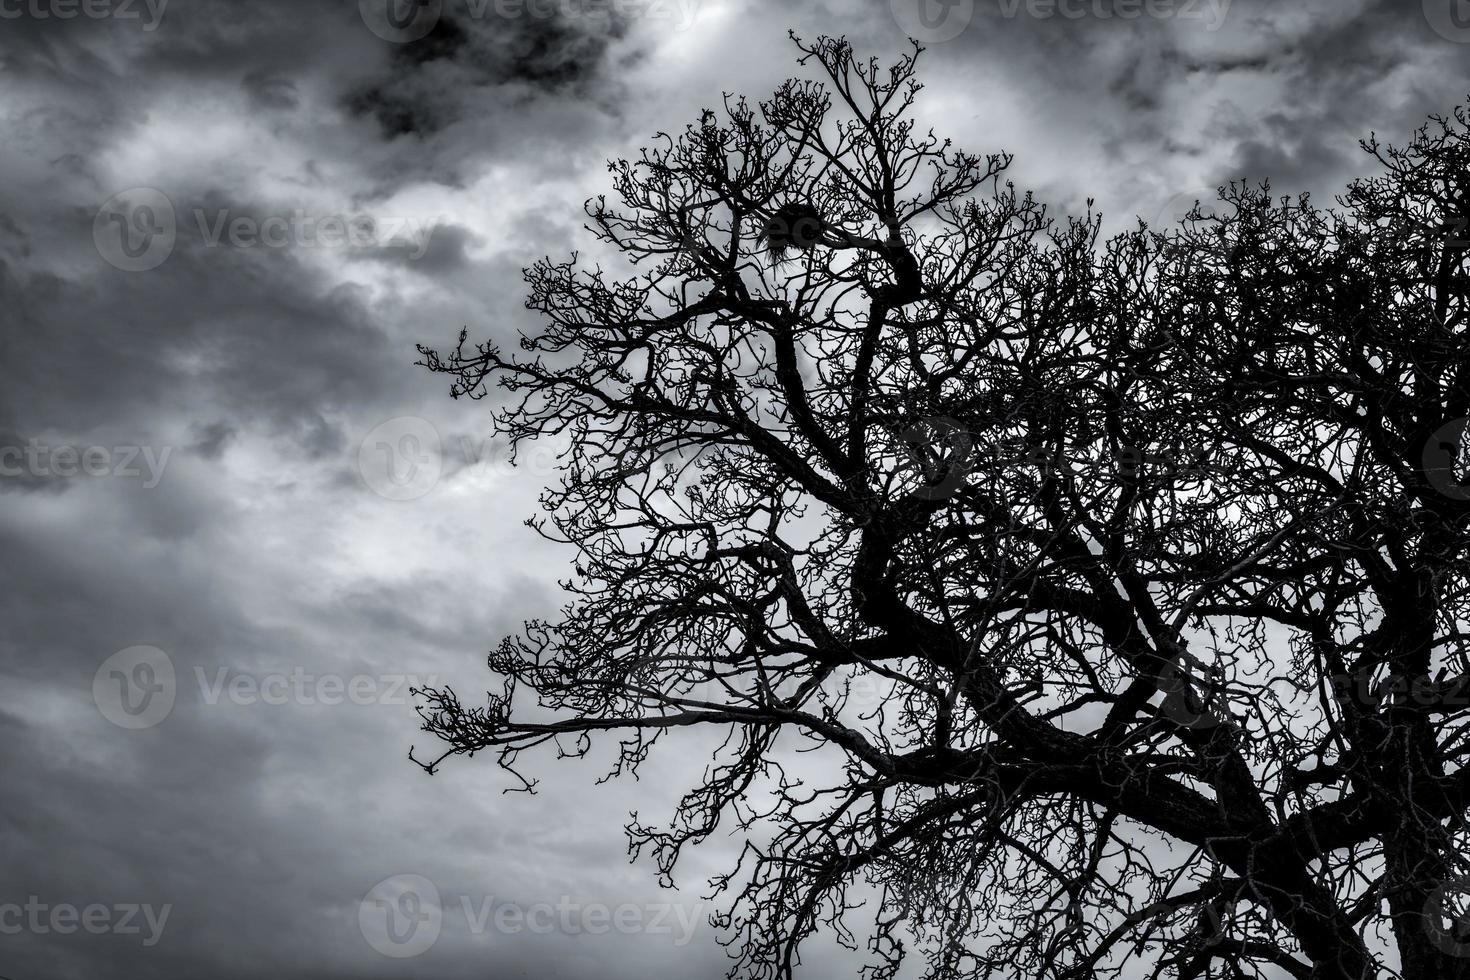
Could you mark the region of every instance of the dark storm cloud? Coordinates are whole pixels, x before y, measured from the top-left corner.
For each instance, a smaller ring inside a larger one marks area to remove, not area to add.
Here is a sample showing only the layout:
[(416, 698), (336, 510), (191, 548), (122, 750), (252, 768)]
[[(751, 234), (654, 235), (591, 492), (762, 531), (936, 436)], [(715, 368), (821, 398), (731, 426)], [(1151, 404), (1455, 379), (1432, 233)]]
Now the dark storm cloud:
[[(285, 668), (309, 641), (294, 629), (261, 628), (255, 599), (225, 594), (226, 582), (197, 566), (150, 574), (148, 581), (120, 581), (39, 549), (18, 555), (27, 571), (4, 575), (6, 594), (31, 603), (49, 591), (69, 597), (76, 612), (68, 629), (17, 608), (9, 643), (31, 655), (10, 686), (32, 702), (20, 718), (2, 713), (8, 754), (28, 762), (7, 775), (10, 792), (29, 803), (0, 829), (0, 853), (7, 862), (7, 897), (37, 895), (55, 903), (144, 903), (170, 914), (156, 946), (127, 935), (6, 937), (6, 975), (58, 977), (391, 977), (403, 973), (363, 944), (356, 921), (358, 900), (384, 876), (409, 871), (431, 877), (454, 910), (453, 896), (528, 900), (538, 867), (561, 868), (560, 861), (536, 856), (570, 848), (584, 859), (605, 853), (614, 833), (579, 848), (575, 819), (548, 814), (534, 831), (490, 798), (465, 807), (461, 786), (400, 765), (402, 747), (414, 739), (405, 705), (293, 705), (209, 703), (209, 686), (222, 670), (234, 676)], [(454, 619), (440, 615), (464, 589), (455, 583), (431, 577), (343, 597), (310, 610), (310, 626), (333, 632), (344, 655), (307, 662), (310, 670), (372, 677), (403, 668), (404, 652), (432, 645), (465, 651), (513, 624), (461, 609)], [(165, 722), (148, 731), (120, 733), (82, 703), (35, 704), (61, 674), (79, 695), (91, 684), (84, 658), (67, 655), (110, 643), (125, 632), (171, 650), (181, 678), (179, 702)], [(546, 964), (575, 962), (579, 947), (557, 937), (474, 936), (460, 923), (414, 966), (437, 977), (484, 977), (486, 963), (549, 975)], [(638, 963), (679, 952), (664, 946), (579, 975), (638, 976)], [(535, 603), (534, 585), (493, 596), (508, 611)], [(466, 854), (501, 853), (493, 869), (464, 865)], [(175, 595), (171, 622), (150, 599), (159, 590)], [(552, 888), (582, 895), (588, 886), (573, 874)], [(67, 720), (67, 738), (59, 740), (49, 715)], [(570, 816), (569, 799), (550, 798)]]
[(1310, 25), (1285, 36), (1270, 21), (1271, 6), (1252, 6), (1243, 26), (1259, 36), (1259, 48), (1270, 56), (1283, 98), (1237, 116), (1237, 146), (1221, 178), (1269, 179), (1284, 194), (1307, 190), (1334, 196), (1349, 179), (1371, 169), (1375, 164), (1356, 145), (1373, 131), (1402, 144), (1430, 113), (1444, 113), (1465, 98), (1463, 79), (1470, 68), (1470, 45), (1450, 42), (1432, 31), (1424, 12), (1428, 5), (1375, 0), (1339, 8), (1319, 3)]
[[(1357, 150), (1357, 140), (1373, 130), (1402, 142), (1430, 112), (1443, 112), (1464, 99), (1470, 46), (1448, 40), (1430, 26), (1429, 5), (1378, 0), (1284, 3), (1268, 0), (1159, 4), (1168, 16), (1149, 16), (1150, 6), (1110, 0), (980, 0), (966, 28), (951, 39), (928, 43), (925, 56), (965, 85), (979, 118), (989, 118), (983, 149), (1018, 149), (1017, 178), (1066, 211), (1080, 211), (1087, 196), (1096, 196), (1116, 229), (1133, 213), (1152, 220), (1176, 194), (1206, 192), (1230, 180), (1269, 181), (1281, 194), (1308, 191), (1330, 198), (1350, 178), (1373, 164)], [(1019, 120), (1015, 131), (995, 124), (1014, 115)], [(1024, 143), (1005, 139), (1009, 131), (1019, 132)]]
[[(491, 685), (483, 654), (524, 617), (554, 614), (567, 556), (520, 527), (550, 464), (533, 456), (512, 471), (479, 406), (450, 404), (442, 381), (413, 368), (415, 342), (450, 345), (459, 328), (509, 347), (527, 320), (520, 266), (587, 246), (579, 202), (607, 189), (604, 161), (690, 121), (729, 90), (760, 97), (795, 70), (783, 31), (849, 33), (863, 50), (887, 57), (902, 43), (888, 4), (705, 3), (689, 30), (567, 3), (508, 18), (453, 0), (427, 36), (399, 45), (372, 33), (353, 2), (171, 0), (152, 30), (144, 20), (0, 18), (5, 140), (0, 142), (0, 447), (67, 447), (151, 450), (158, 473), (59, 476), (39, 463), (0, 483), (0, 669), (11, 697), (0, 703), (8, 807), (0, 828), (5, 901), (173, 903), (163, 942), (146, 949), (128, 935), (0, 935), (0, 974), (17, 977), (558, 977), (717, 976), (723, 957), (707, 931), (685, 949), (655, 937), (477, 935), (461, 921), (409, 969), (372, 951), (358, 929), (358, 902), (378, 880), (404, 872), (429, 876), (447, 897), (658, 899), (648, 867), (624, 867), (620, 826), (627, 810), (662, 816), (699, 762), (697, 747), (657, 759), (644, 782), (588, 789), (600, 770), (590, 763), (545, 773), (544, 797), (499, 796), (511, 783), (480, 759), (430, 779), (404, 761), (416, 724), (409, 704), (241, 704), (209, 695), (214, 677), (439, 675), (470, 699)], [(1395, 137), (1461, 98), (1468, 48), (1437, 37), (1412, 5), (1346, 5), (1288, 16), (1283, 5), (1235, 0), (1218, 30), (1158, 20), (1039, 19), (989, 3), (959, 37), (929, 46), (924, 97), (936, 126), (972, 151), (1014, 150), (1018, 182), (1073, 210), (1096, 194), (1111, 214), (1154, 213), (1170, 195), (1241, 176), (1307, 189), (1334, 187), (1363, 164), (1353, 142), (1371, 128)], [(179, 674), (177, 705), (157, 727), (129, 732), (107, 721), (93, 702), (93, 678), (107, 656), (141, 644), (166, 652)], [(93, 241), (102, 202), (136, 187), (165, 194), (178, 218), (168, 257), (148, 272), (116, 268)], [(365, 470), (361, 453), (398, 452), (403, 432), (439, 440), (438, 474), (420, 499), (397, 500)], [(333, 242), (332, 227), (363, 217), (398, 223), (405, 239)]]
[(237, 430), (222, 420), (202, 425), (196, 424), (193, 428), (197, 440), (188, 448), (207, 460), (216, 461), (221, 457), (229, 441), (237, 434)]
[[(468, 249), (486, 244), (486, 239), (465, 227), (446, 224), (426, 225), (415, 228), (401, 228), (397, 241), (376, 242), (350, 251), (349, 256), (354, 259), (386, 262), (417, 269), (425, 274), (436, 276), (464, 269), (470, 264)], [(389, 229), (385, 229), (379, 238), (387, 237)]]
[[(1461, 71), (1470, 66), (1470, 50), (1434, 36), (1417, 6), (1379, 0), (1362, 6), (1349, 17), (1331, 17), (1325, 7), (1310, 28), (1287, 38), (1267, 27), (1263, 14), (1247, 23), (1259, 29), (1275, 54), (1283, 92), (1290, 94), (1278, 104), (1264, 107), (1236, 128), (1238, 141), (1224, 179), (1268, 180), (1282, 193), (1314, 191), (1331, 195), (1371, 163), (1357, 148), (1357, 141), (1375, 129), (1391, 132), (1400, 141), (1430, 112), (1445, 110), (1462, 95), (1423, 69), (1435, 64), (1457, 63)], [(1403, 77), (1410, 85), (1384, 86), (1386, 78)]]
[(241, 83), (256, 107), (263, 109), (289, 110), (297, 108), (299, 102), (297, 86), (289, 78), (260, 71), (251, 71), (244, 76)]
[[(129, 476), (57, 477), (43, 454), (0, 483), (10, 507), (0, 516), (3, 670), (15, 700), (0, 708), (9, 792), (27, 802), (0, 826), (7, 881), (0, 901), (173, 906), (157, 946), (123, 934), (51, 933), (0, 936), (0, 973), (15, 977), (394, 976), (399, 971), (362, 941), (357, 903), (382, 876), (412, 869), (466, 894), (499, 889), (493, 877), (477, 881), (436, 833), (483, 851), (487, 805), (464, 806), (464, 786), (427, 778), (403, 760), (415, 726), (411, 705), (210, 704), (195, 672), (254, 678), (307, 674), (359, 677), (450, 675), (475, 689), (485, 647), (527, 613), (553, 606), (540, 579), (476, 584), (468, 573), (510, 524), (495, 512), (461, 514), (460, 548), (439, 563), (460, 573), (411, 572), (394, 559), (413, 535), (444, 531), (370, 495), (355, 460), (365, 431), (396, 414), (453, 415), (438, 383), (412, 370), (413, 346), (511, 303), (461, 290), (420, 296), (438, 277), (467, 275), (480, 234), (449, 222), (417, 225), (432, 234), (416, 264), (386, 245), (328, 247), (291, 229), (279, 248), (264, 239), (307, 198), (330, 193), (337, 203), (309, 208), (307, 219), (417, 218), (415, 209), (381, 204), (407, 186), (457, 186), (461, 164), (488, 160), (483, 138), (515, 104), (527, 112), (542, 92), (597, 73), (601, 45), (537, 23), (472, 24), (461, 48), (407, 55), (370, 34), (351, 4), (174, 2), (154, 32), (114, 21), (0, 21), (0, 43), (14, 123), (0, 155), (0, 278), (3, 447), (147, 449), (165, 461), (156, 486)], [(179, 672), (179, 704), (159, 727), (135, 733), (113, 727), (92, 703), (93, 674), (110, 654), (142, 643), (168, 653)], [(145, 273), (113, 268), (91, 243), (99, 204), (135, 186), (159, 188), (179, 218), (166, 261)], [(340, 108), (374, 85), (437, 119), (435, 146), (407, 151)], [(361, 523), (410, 521), (356, 558), (336, 554), (332, 517), (356, 512)], [(482, 958), (448, 935), (438, 953), (442, 976), (483, 976)], [(497, 958), (530, 970), (555, 947), (507, 940)], [(210, 143), (233, 132), (252, 133), (231, 150)]]
[(57, 493), (64, 492), (68, 485), (67, 480), (27, 466), (24, 455), (32, 441), (13, 431), (0, 428), (0, 493), (19, 492), (46, 492)]

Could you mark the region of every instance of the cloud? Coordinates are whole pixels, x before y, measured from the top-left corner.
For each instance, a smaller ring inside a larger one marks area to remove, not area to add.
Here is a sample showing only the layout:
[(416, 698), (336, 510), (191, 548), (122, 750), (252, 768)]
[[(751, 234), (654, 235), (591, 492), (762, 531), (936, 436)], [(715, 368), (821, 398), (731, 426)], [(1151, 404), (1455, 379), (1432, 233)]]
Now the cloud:
[[(3, 778), (19, 805), (0, 827), (8, 901), (173, 903), (163, 942), (147, 950), (127, 935), (33, 934), (2, 938), (6, 975), (103, 978), (403, 976), (403, 965), (372, 952), (357, 928), (358, 900), (387, 875), (421, 873), (453, 899), (660, 901), (649, 867), (624, 865), (621, 814), (669, 812), (697, 753), (655, 757), (653, 779), (589, 790), (595, 765), (554, 767), (540, 797), (501, 797), (508, 782), (479, 758), (431, 780), (405, 761), (417, 724), (407, 704), (244, 703), (209, 696), (211, 678), (439, 676), (469, 695), (491, 685), (483, 653), (527, 616), (555, 614), (568, 555), (525, 530), (545, 468), (510, 469), (489, 433), (485, 406), (450, 403), (441, 380), (413, 367), (415, 342), (444, 346), (460, 329), (507, 344), (535, 325), (522, 307), (521, 265), (586, 246), (580, 202), (607, 189), (605, 162), (691, 120), (730, 90), (761, 97), (796, 69), (783, 33), (848, 32), (863, 50), (888, 58), (905, 43), (887, 3), (647, 5), (621, 17), (586, 3), (503, 17), (455, 0), (423, 40), (398, 45), (369, 31), (352, 2), (173, 0), (150, 31), (146, 19), (6, 19), (0, 37), (6, 88), (0, 186), (0, 448), (45, 445), (153, 453), (159, 480), (119, 472), (63, 478), (38, 466), (0, 481), (0, 582)], [(1074, 213), (1093, 194), (1117, 226), (1231, 177), (1270, 178), (1284, 190), (1330, 191), (1365, 164), (1353, 141), (1371, 128), (1402, 140), (1425, 113), (1456, 103), (1468, 48), (1436, 36), (1416, 10), (1381, 2), (1295, 13), (1263, 0), (1235, 0), (1218, 30), (1167, 20), (1040, 19), (983, 3), (966, 30), (926, 51), (925, 120), (969, 150), (1016, 152), (1016, 180)], [(661, 937), (475, 933), (460, 919), (413, 969), (434, 977), (715, 975), (725, 968), (711, 932), (678, 949)], [(178, 702), (163, 724), (136, 733), (110, 725), (91, 700), (94, 672), (108, 656), (139, 644), (165, 650), (179, 674)], [(176, 218), (167, 256), (151, 271), (129, 272), (110, 261), (95, 220), (103, 201), (140, 187), (165, 196)], [(440, 438), (441, 472), (420, 498), (380, 497), (362, 468), (365, 437), (395, 419), (420, 420)], [(364, 218), (421, 233), (404, 241), (334, 242), (327, 229)]]

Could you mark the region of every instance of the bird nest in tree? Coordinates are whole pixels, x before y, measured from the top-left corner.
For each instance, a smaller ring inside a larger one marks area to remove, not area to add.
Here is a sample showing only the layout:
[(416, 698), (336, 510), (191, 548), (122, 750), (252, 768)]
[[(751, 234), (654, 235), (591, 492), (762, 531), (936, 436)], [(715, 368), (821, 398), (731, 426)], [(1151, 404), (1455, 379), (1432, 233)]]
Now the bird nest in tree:
[(819, 211), (805, 200), (783, 204), (767, 218), (759, 237), (769, 252), (776, 256), (783, 256), (792, 250), (805, 252), (811, 250), (819, 241), (827, 226)]

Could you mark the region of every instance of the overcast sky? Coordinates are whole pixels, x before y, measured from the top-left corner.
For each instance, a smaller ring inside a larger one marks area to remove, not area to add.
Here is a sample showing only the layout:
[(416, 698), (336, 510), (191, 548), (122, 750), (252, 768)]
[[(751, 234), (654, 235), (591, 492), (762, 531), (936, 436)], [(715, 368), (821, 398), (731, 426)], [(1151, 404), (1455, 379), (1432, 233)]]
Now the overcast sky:
[[(726, 90), (762, 97), (797, 68), (784, 33), (846, 33), (860, 51), (890, 58), (910, 30), (926, 41), (920, 115), (967, 150), (1015, 153), (1014, 179), (1065, 214), (1095, 198), (1111, 227), (1175, 214), (1229, 178), (1269, 179), (1280, 192), (1313, 191), (1322, 203), (1368, 163), (1355, 141), (1371, 131), (1400, 142), (1431, 112), (1449, 112), (1470, 88), (1470, 10), (1464, 0), (1058, 0), (957, 0), (920, 18), (916, 0), (816, 3), (721, 0), (444, 0), (398, 28), (369, 0), (0, 0), (0, 580), (0, 780), (0, 975), (9, 978), (617, 978), (719, 976), (725, 959), (697, 899), (736, 843), (722, 841), (683, 865), (679, 892), (660, 892), (648, 863), (627, 864), (621, 828), (630, 809), (661, 818), (702, 763), (698, 748), (653, 760), (642, 781), (594, 787), (597, 764), (546, 767), (539, 796), (518, 795), (488, 759), (461, 760), (431, 779), (405, 759), (418, 734), (407, 684), (451, 682), (470, 699), (492, 685), (483, 654), (526, 616), (553, 614), (567, 559), (525, 529), (545, 461), (511, 472), (487, 428), (487, 405), (451, 403), (445, 381), (413, 366), (415, 342), (449, 345), (462, 324), (479, 340), (534, 328), (522, 306), (521, 266), (587, 245), (579, 202), (608, 188), (605, 161), (692, 120)], [(817, 948), (811, 976), (846, 969)]]

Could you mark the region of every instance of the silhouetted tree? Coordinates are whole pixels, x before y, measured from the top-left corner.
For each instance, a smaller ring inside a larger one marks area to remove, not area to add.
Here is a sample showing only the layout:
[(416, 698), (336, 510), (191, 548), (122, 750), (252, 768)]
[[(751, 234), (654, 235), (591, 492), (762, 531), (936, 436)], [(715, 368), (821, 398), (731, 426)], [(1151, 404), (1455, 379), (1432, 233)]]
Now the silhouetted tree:
[(1352, 184), (1332, 211), (1241, 184), (1223, 188), (1217, 216), (1102, 238), (1097, 214), (1057, 221), (1002, 179), (1009, 157), (968, 155), (913, 124), (917, 49), (890, 68), (856, 59), (844, 40), (794, 41), (825, 80), (791, 80), (754, 108), (741, 98), (610, 169), (618, 202), (589, 201), (590, 231), (634, 264), (625, 279), (578, 261), (540, 261), (525, 274), (544, 329), (511, 358), (488, 344), (422, 356), (462, 396), (483, 397), (492, 378), (508, 393), (496, 425), (517, 443), (555, 434), (570, 439), (563, 473), (535, 527), (578, 551), (570, 601), (556, 623), (533, 622), (489, 657), (505, 687), (483, 707), (465, 707), (451, 690), (422, 691), (424, 725), (456, 755), (488, 750), (516, 774), (535, 748), (580, 757), (605, 737), (619, 744), (614, 774), (634, 772), (657, 742), (703, 727), (727, 736), (668, 826), (629, 825), (630, 846), (670, 877), (684, 848), (735, 825), (747, 840), (738, 867), (714, 881), (738, 975), (789, 977), (802, 942), (824, 925), (869, 951), (872, 977), (892, 977), (911, 945), (934, 977), (1470, 977), (1461, 880), (1470, 792), (1470, 664), (1465, 656), (1467, 500), (1459, 463), (1467, 400), (1465, 221), (1470, 160), (1464, 113), (1432, 122), (1403, 150), (1365, 142), (1383, 173)]

